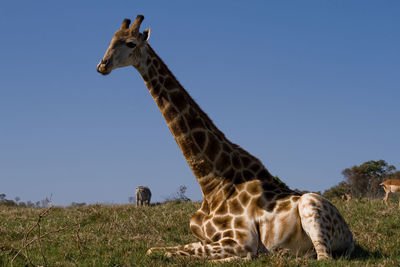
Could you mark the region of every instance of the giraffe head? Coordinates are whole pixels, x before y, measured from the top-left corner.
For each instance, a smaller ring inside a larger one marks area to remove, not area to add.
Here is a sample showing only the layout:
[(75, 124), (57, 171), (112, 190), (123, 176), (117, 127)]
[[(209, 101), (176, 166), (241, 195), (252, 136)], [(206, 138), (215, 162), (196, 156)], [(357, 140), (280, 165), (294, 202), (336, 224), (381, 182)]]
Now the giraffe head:
[(148, 28), (141, 33), (139, 31), (140, 25), (144, 18), (144, 15), (138, 15), (137, 17), (130, 27), (129, 26), (131, 21), (128, 19), (124, 19), (120, 29), (116, 31), (104, 56), (97, 66), (97, 71), (104, 75), (108, 74), (114, 69), (131, 65), (136, 67), (140, 65), (144, 51), (144, 48), (150, 36), (150, 28)]

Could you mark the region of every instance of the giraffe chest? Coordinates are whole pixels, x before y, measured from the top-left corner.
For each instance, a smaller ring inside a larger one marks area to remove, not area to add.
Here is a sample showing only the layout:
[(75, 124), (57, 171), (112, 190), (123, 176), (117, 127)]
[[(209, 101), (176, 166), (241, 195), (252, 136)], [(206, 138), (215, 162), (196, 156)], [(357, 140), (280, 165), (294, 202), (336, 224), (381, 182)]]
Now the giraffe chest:
[(256, 229), (255, 224), (246, 214), (236, 215), (230, 214), (220, 215), (210, 214), (205, 217), (201, 228), (207, 240), (214, 242), (225, 239), (232, 239), (242, 244), (247, 244), (252, 238), (252, 236), (256, 235)]
[(298, 206), (297, 197), (292, 197), (293, 199), (277, 201), (275, 210), (266, 213), (258, 219), (260, 219), (260, 239), (268, 250), (273, 250), (277, 248), (286, 248), (292, 250), (298, 251), (301, 247), (303, 251), (312, 247), (312, 244), (302, 228), (300, 217), (298, 211)]

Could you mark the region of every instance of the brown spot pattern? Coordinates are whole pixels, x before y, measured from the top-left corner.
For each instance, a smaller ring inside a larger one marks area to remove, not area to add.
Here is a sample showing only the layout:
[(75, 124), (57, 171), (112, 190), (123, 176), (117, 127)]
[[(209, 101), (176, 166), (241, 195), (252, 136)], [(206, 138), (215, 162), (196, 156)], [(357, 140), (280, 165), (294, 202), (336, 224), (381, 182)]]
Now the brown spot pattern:
[(280, 202), (276, 210), (277, 213), (286, 212), (290, 210), (291, 208), (291, 202), (289, 200), (285, 200), (287, 201)]
[(182, 119), (178, 119), (174, 121), (170, 126), (172, 133), (174, 133), (175, 136), (179, 136), (187, 132), (188, 130), (185, 121)]
[(183, 111), (187, 105), (187, 102), (184, 96), (181, 92), (175, 91), (176, 92), (172, 92), (169, 94), (170, 100), (176, 108), (179, 111)]
[(259, 182), (253, 182), (249, 184), (248, 183), (247, 189), (247, 193), (248, 191), (250, 195), (257, 195), (261, 193), (261, 188)]
[[(222, 172), (224, 171), (230, 167), (229, 155), (225, 152), (222, 152), (218, 158), (216, 162), (218, 172)], [(233, 175), (232, 173), (231, 176)]]
[(175, 109), (175, 107), (171, 105), (168, 105), (164, 111), (163, 113), (164, 117), (167, 122), (168, 123), (180, 113)]
[(206, 225), (206, 232), (207, 236), (211, 237), (212, 236), (213, 236), (216, 231), (216, 230), (209, 221)]
[(234, 236), (234, 232), (231, 230), (223, 232), (222, 238), (233, 238)]
[(164, 82), (164, 85), (166, 89), (174, 89), (178, 87), (178, 86), (177, 82), (173, 79), (169, 77), (167, 77)]
[(207, 146), (205, 150), (205, 153), (210, 160), (213, 161), (214, 161), (217, 154), (220, 150), (220, 147), (219, 142), (218, 142), (213, 134), (209, 133), (208, 136), (208, 141)]
[(242, 191), (239, 195), (239, 199), (240, 201), (244, 207), (247, 206), (248, 203), (250, 199), (250, 195), (248, 194), (244, 191), (243, 193)]
[(234, 221), (234, 225), (235, 229), (246, 229), (247, 225), (246, 221), (244, 217), (236, 217)]
[(242, 206), (237, 199), (232, 199), (234, 200), (230, 201), (229, 205), (229, 209), (230, 213), (234, 214), (235, 215), (242, 214), (244, 210)]
[(215, 226), (220, 230), (226, 230), (231, 228), (231, 224), (232, 218), (231, 216), (225, 216), (221, 217), (214, 217), (213, 220)]
[(218, 215), (222, 215), (227, 214), (228, 208), (226, 201), (223, 201), (216, 211), (215, 213)]

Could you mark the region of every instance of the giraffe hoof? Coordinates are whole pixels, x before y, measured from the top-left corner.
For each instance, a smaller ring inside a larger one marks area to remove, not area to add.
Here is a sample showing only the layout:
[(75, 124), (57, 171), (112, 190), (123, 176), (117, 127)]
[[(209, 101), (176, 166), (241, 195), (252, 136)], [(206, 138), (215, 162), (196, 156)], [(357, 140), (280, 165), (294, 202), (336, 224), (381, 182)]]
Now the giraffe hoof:
[(317, 255), (317, 260), (327, 260), (332, 258), (328, 255), (322, 254), (324, 255)]

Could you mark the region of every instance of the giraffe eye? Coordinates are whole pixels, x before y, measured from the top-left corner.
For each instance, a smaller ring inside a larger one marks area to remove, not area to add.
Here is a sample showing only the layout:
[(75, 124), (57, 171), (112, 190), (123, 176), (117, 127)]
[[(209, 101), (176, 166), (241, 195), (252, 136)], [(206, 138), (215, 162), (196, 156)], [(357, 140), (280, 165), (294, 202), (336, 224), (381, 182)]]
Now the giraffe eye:
[(128, 42), (128, 43), (125, 44), (130, 48), (133, 48), (137, 45), (132, 42)]

